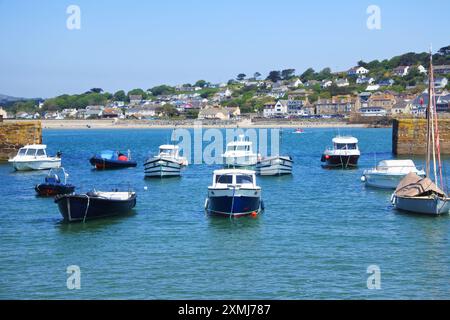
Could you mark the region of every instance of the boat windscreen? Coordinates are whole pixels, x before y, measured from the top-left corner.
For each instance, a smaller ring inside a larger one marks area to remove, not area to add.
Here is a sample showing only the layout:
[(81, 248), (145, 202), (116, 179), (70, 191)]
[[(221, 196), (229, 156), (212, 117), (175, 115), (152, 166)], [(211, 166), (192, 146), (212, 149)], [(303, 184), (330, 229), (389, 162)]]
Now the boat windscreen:
[(29, 156), (34, 156), (36, 153), (36, 149), (29, 149), (26, 151), (26, 155)]
[(231, 175), (220, 175), (216, 177), (216, 183), (225, 184), (232, 184), (232, 180), (233, 176)]
[(18, 155), (23, 156), (26, 154), (27, 149), (21, 148), (18, 153)]
[(236, 183), (239, 184), (251, 184), (253, 183), (253, 179), (252, 176), (248, 175), (237, 175), (236, 178)]
[(105, 150), (100, 153), (100, 157), (103, 159), (107, 159), (111, 160), (116, 158), (116, 153), (113, 151), (109, 150)]

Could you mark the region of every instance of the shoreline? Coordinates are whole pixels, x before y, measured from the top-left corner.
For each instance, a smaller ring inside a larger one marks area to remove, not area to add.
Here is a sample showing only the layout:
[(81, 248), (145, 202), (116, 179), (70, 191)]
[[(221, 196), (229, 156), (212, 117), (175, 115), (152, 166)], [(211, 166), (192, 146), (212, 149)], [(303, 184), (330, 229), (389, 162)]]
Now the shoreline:
[[(142, 120), (121, 120), (117, 121), (113, 120), (41, 120), (42, 129), (61, 130), (71, 130), (76, 129), (80, 130), (99, 129), (168, 129), (179, 128), (192, 129), (198, 126), (194, 121), (172, 121), (172, 124), (168, 121), (157, 121), (153, 122)], [(241, 128), (245, 129), (254, 128), (336, 128), (340, 127), (345, 128), (367, 128), (372, 126), (365, 124), (351, 124), (341, 121), (325, 121), (305, 121), (275, 122), (271, 123), (262, 121), (254, 123), (249, 121), (243, 121), (235, 123), (205, 123), (200, 124), (202, 128)]]

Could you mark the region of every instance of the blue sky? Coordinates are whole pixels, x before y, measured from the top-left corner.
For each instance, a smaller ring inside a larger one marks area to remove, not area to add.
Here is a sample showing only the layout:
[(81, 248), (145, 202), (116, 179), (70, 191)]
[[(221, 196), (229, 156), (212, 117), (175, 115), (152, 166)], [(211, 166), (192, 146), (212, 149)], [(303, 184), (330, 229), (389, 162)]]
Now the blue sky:
[[(310, 66), (318, 70), (328, 66), (334, 71), (346, 70), (360, 60), (383, 59), (410, 51), (420, 52), (428, 50), (430, 43), (436, 49), (450, 44), (450, 0), (405, 1), (371, 0), (312, 1), (292, 0), (203, 0), (125, 1), (103, 0), (0, 0), (0, 94), (27, 97), (49, 97), (65, 93), (81, 93), (95, 86), (111, 92), (121, 89), (148, 88), (160, 84), (194, 83), (198, 78), (214, 82), (226, 81), (242, 72), (250, 76), (256, 71), (265, 75), (271, 70), (294, 68), (300, 73)], [(81, 8), (81, 30), (66, 29), (67, 7), (73, 3)], [(377, 4), (381, 10), (381, 30), (369, 30), (366, 26), (368, 5)]]

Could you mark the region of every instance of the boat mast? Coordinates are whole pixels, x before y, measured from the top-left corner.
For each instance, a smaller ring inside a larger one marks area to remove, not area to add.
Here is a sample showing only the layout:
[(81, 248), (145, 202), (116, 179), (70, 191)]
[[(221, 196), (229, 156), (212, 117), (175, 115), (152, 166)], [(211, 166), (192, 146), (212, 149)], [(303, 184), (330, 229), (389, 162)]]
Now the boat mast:
[(428, 103), (430, 115), (431, 130), (432, 157), (433, 155), (433, 165), (434, 183), (438, 186), (436, 166), (436, 139), (435, 135), (436, 125), (436, 113), (435, 115), (436, 110), (434, 104), (434, 78), (432, 60), (432, 54), (430, 51), (430, 64), (429, 73), (430, 71), (429, 80), (429, 103)]

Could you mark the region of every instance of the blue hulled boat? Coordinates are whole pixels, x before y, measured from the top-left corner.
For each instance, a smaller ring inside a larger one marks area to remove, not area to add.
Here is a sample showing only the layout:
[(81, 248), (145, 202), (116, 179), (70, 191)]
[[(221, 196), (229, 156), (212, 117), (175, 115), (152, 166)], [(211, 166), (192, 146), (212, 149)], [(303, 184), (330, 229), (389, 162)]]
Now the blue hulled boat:
[(124, 214), (129, 213), (136, 205), (136, 192), (104, 192), (96, 191), (83, 194), (61, 195), (55, 196), (55, 203), (57, 203), (59, 210), (65, 221), (72, 222), (79, 221), (83, 221), (91, 219)]
[(223, 170), (215, 170), (213, 177), (213, 185), (208, 187), (208, 197), (205, 203), (205, 209), (208, 214), (219, 215), (231, 217), (236, 217), (248, 215), (255, 216), (262, 212), (264, 208), (261, 198), (261, 188), (256, 185), (256, 179), (255, 172), (250, 170), (230, 169)]
[(90, 160), (91, 165), (98, 169), (117, 169), (131, 167), (136, 167), (137, 163), (131, 160), (130, 154), (126, 155), (116, 151), (106, 150), (92, 157)]
[(70, 194), (74, 192), (75, 186), (67, 183), (67, 179), (68, 175), (62, 167), (61, 168), (55, 169), (50, 170), (48, 174), (45, 178), (44, 182), (35, 186), (35, 190), (39, 196), (55, 196), (61, 194)]

